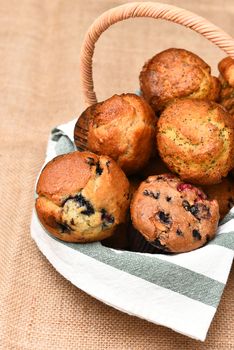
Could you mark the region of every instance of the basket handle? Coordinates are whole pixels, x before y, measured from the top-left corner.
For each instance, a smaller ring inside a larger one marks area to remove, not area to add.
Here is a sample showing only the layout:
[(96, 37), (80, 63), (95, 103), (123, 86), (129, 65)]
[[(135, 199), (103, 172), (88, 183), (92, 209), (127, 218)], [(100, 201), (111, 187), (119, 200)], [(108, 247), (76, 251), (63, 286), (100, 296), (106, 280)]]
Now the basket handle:
[(88, 30), (81, 48), (80, 63), (81, 85), (82, 91), (84, 95), (86, 105), (90, 105), (96, 103), (97, 101), (93, 86), (92, 59), (96, 42), (102, 33), (112, 25), (120, 21), (136, 17), (147, 17), (164, 19), (184, 26), (196, 31), (223, 50), (228, 55), (234, 58), (234, 39), (222, 30), (205, 19), (191, 12), (168, 4), (148, 2), (135, 2), (133, 3), (129, 3), (113, 8), (105, 12), (95, 20)]

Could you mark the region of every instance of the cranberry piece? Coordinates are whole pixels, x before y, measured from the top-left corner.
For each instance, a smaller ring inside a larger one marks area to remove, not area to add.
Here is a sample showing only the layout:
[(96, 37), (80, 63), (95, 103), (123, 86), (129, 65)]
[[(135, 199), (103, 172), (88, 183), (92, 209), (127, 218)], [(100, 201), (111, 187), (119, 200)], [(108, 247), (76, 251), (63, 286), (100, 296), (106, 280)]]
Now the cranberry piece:
[(178, 191), (181, 192), (188, 189), (192, 189), (195, 187), (190, 184), (182, 183), (178, 185), (177, 188)]
[(185, 190), (192, 190), (196, 193), (197, 197), (195, 200), (196, 201), (203, 200), (207, 198), (207, 197), (203, 192), (192, 185), (190, 184), (182, 183), (178, 185), (177, 188), (178, 191), (181, 192)]

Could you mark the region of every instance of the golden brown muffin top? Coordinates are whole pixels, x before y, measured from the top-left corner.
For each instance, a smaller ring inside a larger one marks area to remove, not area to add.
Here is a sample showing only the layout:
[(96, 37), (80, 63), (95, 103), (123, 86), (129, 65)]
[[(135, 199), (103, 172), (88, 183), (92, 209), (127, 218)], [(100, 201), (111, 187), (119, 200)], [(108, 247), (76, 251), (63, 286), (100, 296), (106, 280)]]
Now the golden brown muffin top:
[(203, 98), (216, 99), (220, 89), (218, 80), (210, 75), (211, 69), (202, 59), (195, 54), (183, 49), (170, 48), (156, 55), (147, 62), (145, 64), (140, 74), (140, 84), (143, 95), (153, 108), (156, 111), (164, 108), (168, 103), (176, 98), (188, 97), (193, 98)]
[(39, 196), (44, 196), (52, 200), (57, 204), (61, 204), (65, 195), (74, 193), (85, 187), (90, 178), (91, 174), (91, 170), (89, 162), (94, 162), (98, 163), (99, 157), (94, 154), (90, 152), (74, 152), (67, 154), (58, 156), (51, 160), (43, 169), (40, 176), (38, 181), (36, 190)]
[(220, 72), (223, 77), (228, 83), (230, 86), (234, 87), (234, 59), (231, 58), (231, 57), (227, 57), (225, 58), (219, 62), (218, 67)]
[(193, 183), (202, 184), (209, 184), (221, 182), (222, 177), (225, 177), (234, 164), (234, 119), (218, 104), (208, 101), (185, 99), (178, 100), (168, 106), (161, 115), (158, 124), (158, 130), (157, 137), (159, 152), (169, 169), (179, 174), (182, 179)]
[[(74, 131), (74, 137), (78, 148), (80, 143), (90, 150), (98, 154), (105, 154), (113, 158), (124, 171), (128, 174), (132, 174), (144, 166), (147, 162), (152, 152), (153, 148), (155, 127), (157, 120), (151, 108), (143, 98), (136, 95), (128, 93), (129, 94), (115, 95), (103, 102), (98, 103), (86, 109), (77, 122)], [(86, 145), (80, 131), (80, 123), (85, 124), (86, 119), (87, 140)]]
[(89, 109), (90, 123), (92, 127), (97, 127), (108, 124), (117, 119), (121, 119), (127, 117), (133, 118), (136, 115), (140, 115), (143, 121), (150, 124), (156, 120), (156, 118), (152, 110), (146, 101), (141, 97), (135, 94), (129, 93), (125, 93), (127, 94), (115, 95), (104, 101), (96, 104), (88, 108)]
[[(94, 195), (102, 194), (105, 195), (106, 188), (109, 188), (110, 182), (118, 181), (122, 186), (124, 188), (128, 187), (128, 180), (122, 171), (113, 160), (106, 156), (98, 156), (90, 152), (81, 152), (77, 151), (71, 153), (62, 155), (55, 158), (45, 165), (42, 171), (38, 181), (36, 190), (38, 195), (45, 197), (53, 202), (57, 205), (61, 206), (67, 197), (74, 195), (84, 188), (91, 193), (89, 187), (86, 187), (89, 181), (94, 175), (103, 175), (102, 177), (103, 181), (108, 181), (108, 186), (102, 188), (98, 186), (97, 187)], [(100, 198), (96, 198), (97, 205), (102, 199), (102, 195)], [(110, 167), (113, 175), (108, 177)]]
[(55, 158), (45, 166), (41, 173), (38, 183), (37, 189), (38, 197), (36, 200), (36, 208), (38, 216), (41, 222), (47, 230), (60, 239), (71, 242), (86, 242), (99, 240), (110, 236), (117, 225), (125, 222), (127, 210), (129, 205), (129, 184), (128, 180), (123, 172), (112, 159), (106, 156), (97, 156), (90, 152), (72, 152)]

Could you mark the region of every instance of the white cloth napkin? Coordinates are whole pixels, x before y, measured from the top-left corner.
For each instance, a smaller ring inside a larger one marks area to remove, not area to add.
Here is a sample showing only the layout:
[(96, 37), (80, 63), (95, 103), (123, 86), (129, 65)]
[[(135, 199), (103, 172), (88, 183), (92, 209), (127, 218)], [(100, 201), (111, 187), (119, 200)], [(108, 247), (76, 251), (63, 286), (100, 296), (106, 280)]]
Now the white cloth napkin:
[[(38, 247), (58, 272), (76, 286), (92, 296), (117, 309), (127, 313), (170, 328), (180, 333), (199, 340), (204, 341), (208, 330), (216, 311), (231, 268), (234, 254), (234, 207), (225, 218), (219, 227), (216, 238), (200, 249), (187, 253), (172, 255), (138, 253), (125, 251), (120, 251), (105, 247), (99, 242), (87, 244), (80, 244), (66, 243), (53, 238), (41, 225), (34, 210), (31, 225), (31, 234)], [(75, 119), (52, 130), (52, 136), (48, 143), (45, 164), (56, 155), (74, 151), (73, 134)]]

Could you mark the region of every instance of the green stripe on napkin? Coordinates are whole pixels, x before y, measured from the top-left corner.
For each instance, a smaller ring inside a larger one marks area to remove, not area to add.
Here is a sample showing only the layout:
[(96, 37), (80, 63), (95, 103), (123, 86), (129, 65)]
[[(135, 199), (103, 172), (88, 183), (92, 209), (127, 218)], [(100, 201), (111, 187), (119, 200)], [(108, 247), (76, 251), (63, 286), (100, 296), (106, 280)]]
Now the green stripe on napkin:
[(108, 265), (155, 284), (181, 294), (188, 297), (201, 302), (210, 306), (217, 307), (224, 288), (224, 284), (203, 275), (169, 262), (158, 259), (155, 255), (151, 257), (151, 256), (139, 253), (140, 254), (125, 251), (118, 253), (111, 249), (103, 246), (99, 243), (79, 244), (61, 242), (69, 247), (78, 251)]

